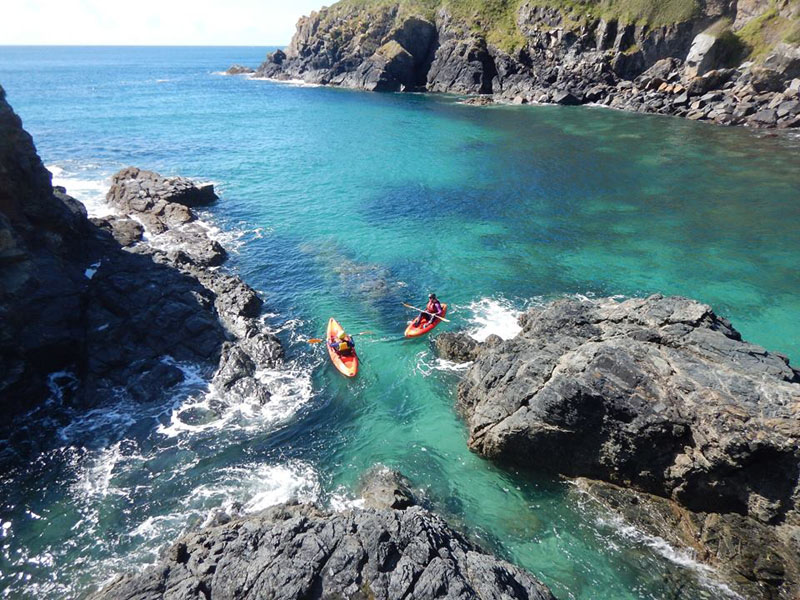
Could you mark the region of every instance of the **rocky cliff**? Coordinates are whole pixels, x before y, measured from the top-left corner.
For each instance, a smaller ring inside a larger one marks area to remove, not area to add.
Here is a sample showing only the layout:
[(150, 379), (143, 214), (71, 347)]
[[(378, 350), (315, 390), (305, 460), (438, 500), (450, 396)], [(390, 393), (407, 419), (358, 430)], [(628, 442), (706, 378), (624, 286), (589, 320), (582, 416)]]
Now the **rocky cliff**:
[(800, 3), (795, 0), (638, 0), (630, 3), (617, 0), (570, 2), (566, 0), (393, 0), (343, 0), (299, 20), (296, 33), (286, 51), (273, 52), (255, 73), (262, 77), (288, 79), (377, 91), (422, 90), (463, 94), (487, 94), (514, 103), (549, 102), (564, 104), (597, 103), (621, 109), (677, 115), (724, 124), (744, 124), (756, 127), (800, 127)]
[[(597, 302), (565, 300), (528, 311), (521, 319), (522, 332), (513, 339), (472, 348), (465, 355), (476, 359), (459, 386), (458, 402), (470, 428), (469, 446), (480, 454), (505, 463), (607, 482), (617, 487), (594, 487), (595, 494), (620, 510), (637, 506), (636, 494), (624, 496), (625, 489), (647, 493), (654, 499), (649, 505), (674, 516), (670, 520), (650, 518), (646, 525), (661, 524), (660, 536), (701, 550), (700, 556), (725, 572), (749, 597), (796, 598), (800, 592), (800, 375), (784, 357), (742, 340), (734, 328), (706, 305), (686, 299), (655, 296), (618, 303), (608, 298)], [(448, 356), (464, 355), (463, 345), (444, 339), (438, 346)], [(623, 510), (637, 525), (648, 512), (639, 501), (641, 511)]]
[(90, 598), (94, 600), (187, 600), (196, 598), (275, 599), (317, 598), (390, 599), (403, 598), (425, 600), (433, 598), (456, 599), (553, 600), (552, 594), (541, 582), (522, 570), (481, 551), (435, 515), (413, 504), (412, 497), (397, 475), (380, 469), (366, 485), (367, 507), (339, 512), (326, 511), (310, 505), (282, 504), (257, 515), (236, 519), (179, 539), (158, 564), (140, 573), (123, 576)]
[(119, 214), (103, 219), (88, 219), (84, 207), (59, 188), (52, 188), (50, 174), (43, 166), (32, 141), (0, 90), (0, 372), (0, 406), (6, 415), (18, 413), (38, 405), (52, 393), (52, 387), (69, 380), (64, 389), (69, 402), (92, 406), (121, 391), (139, 400), (154, 400), (185, 377), (174, 361), (186, 361), (203, 367), (226, 398), (268, 401), (269, 393), (254, 376), (257, 367), (272, 365), (283, 355), (279, 341), (260, 327), (258, 320), (262, 303), (256, 292), (235, 276), (212, 268), (225, 261), (225, 251), (200, 225), (192, 208), (217, 200), (212, 186), (198, 186), (183, 178), (169, 178), (131, 167), (115, 175), (108, 199)]

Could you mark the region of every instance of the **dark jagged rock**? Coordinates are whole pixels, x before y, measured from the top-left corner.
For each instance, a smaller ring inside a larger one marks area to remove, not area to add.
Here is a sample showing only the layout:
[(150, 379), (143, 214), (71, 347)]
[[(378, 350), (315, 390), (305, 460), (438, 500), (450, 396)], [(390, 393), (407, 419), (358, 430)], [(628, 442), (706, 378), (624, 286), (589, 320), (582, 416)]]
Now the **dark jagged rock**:
[(123, 247), (131, 246), (142, 240), (144, 232), (144, 228), (139, 222), (128, 218), (105, 217), (103, 218), (93, 218), (89, 220), (96, 226), (110, 233), (115, 240)]
[(416, 500), (407, 479), (402, 475), (381, 465), (377, 465), (364, 475), (360, 490), (360, 494), (364, 500), (366, 508), (403, 510), (417, 504)]
[(481, 346), (478, 342), (468, 335), (464, 333), (447, 332), (438, 335), (433, 340), (437, 355), (442, 358), (456, 362), (469, 362), (475, 360), (480, 352)]
[[(51, 392), (47, 382), (53, 372), (71, 371), (79, 382), (69, 399), (78, 404), (95, 405), (123, 389), (139, 401), (155, 400), (184, 378), (175, 361), (203, 365), (210, 372), (217, 368), (223, 351), (233, 345), (248, 357), (243, 374), (220, 382), (219, 388), (232, 397), (266, 402), (270, 394), (254, 375), (257, 368), (273, 366), (283, 357), (280, 342), (257, 322), (262, 303), (257, 294), (238, 277), (209, 268), (225, 261), (225, 251), (197, 222), (192, 208), (215, 200), (212, 186), (197, 186), (184, 178), (168, 178), (132, 167), (116, 175), (108, 200), (124, 214), (89, 220), (83, 205), (67, 195), (63, 188), (52, 188), (50, 176), (36, 153), (33, 142), (8, 104), (0, 87), (0, 318), (0, 406), (10, 415), (38, 406)], [(144, 222), (154, 240), (143, 241)]]
[(81, 295), (85, 286), (84, 270), (88, 265), (79, 263), (86, 253), (86, 238), (89, 227), (83, 206), (59, 191), (57, 196), (51, 184), (51, 177), (38, 156), (31, 137), (22, 127), (21, 121), (5, 100), (5, 92), (0, 86), (0, 323), (0, 405), (6, 414), (13, 414), (36, 405), (48, 395), (47, 376), (73, 357), (83, 346), (83, 326), (81, 318)]
[(492, 334), (487, 337), (483, 342), (478, 342), (467, 333), (446, 332), (435, 337), (433, 340), (434, 347), (438, 356), (445, 359), (460, 363), (475, 361), (481, 353), (488, 349), (497, 347), (503, 340), (498, 335)]
[[(743, 341), (731, 325), (703, 304), (682, 298), (655, 296), (618, 303), (608, 299), (593, 303), (567, 299), (527, 313), (521, 318), (523, 330), (517, 337), (481, 353), (459, 386), (459, 405), (469, 423), (471, 448), (490, 458), (534, 468), (602, 480), (668, 498), (696, 513), (736, 515), (763, 531), (799, 530), (800, 516), (800, 375), (785, 358)], [(759, 581), (774, 593), (789, 594), (800, 590), (798, 580)], [(743, 556), (765, 548), (742, 548)]]
[(125, 214), (137, 216), (153, 234), (163, 233), (173, 227), (194, 221), (195, 217), (191, 208), (210, 204), (218, 199), (211, 184), (197, 185), (183, 177), (164, 177), (151, 171), (141, 170), (135, 167), (129, 167), (120, 171), (112, 177), (112, 184), (106, 197), (108, 204)]
[[(736, 37), (741, 28), (762, 16), (747, 3), (704, 2), (678, 22), (656, 25), (640, 19), (632, 24), (613, 17), (597, 18), (577, 7), (576, 11), (526, 2), (513, 9), (506, 3), (497, 9), (506, 14), (465, 13), (445, 3), (432, 5), (429, 11), (400, 0), (393, 4), (340, 2), (300, 19), (296, 33), (285, 52), (276, 51), (257, 70), (259, 76), (280, 79), (301, 79), (308, 82), (378, 91), (422, 90), (475, 95), (482, 99), (464, 103), (484, 105), (486, 95), (517, 104), (552, 102), (563, 104), (598, 103), (620, 109), (683, 116), (728, 125), (746, 125), (756, 127), (794, 127), (800, 119), (798, 113), (788, 114), (775, 121), (745, 119), (729, 108), (744, 101), (756, 104), (754, 113), (767, 108), (777, 95), (788, 92), (793, 78), (800, 76), (800, 48), (779, 42), (765, 60), (765, 67), (744, 63), (737, 69), (728, 68), (745, 56), (746, 45)], [(704, 109), (686, 109), (682, 95), (688, 90), (690, 96), (717, 90), (722, 94)], [(781, 19), (798, 19), (784, 6)], [(603, 3), (607, 9), (616, 3)]]
[(326, 512), (312, 506), (287, 504), (274, 507), (258, 515), (239, 519), (184, 537), (175, 544), (160, 562), (140, 573), (124, 576), (92, 596), (92, 600), (119, 600), (136, 598), (140, 600), (188, 600), (200, 597), (249, 599), (341, 598), (410, 599), (425, 600), (435, 598), (459, 599), (486, 598), (501, 599), (549, 600), (554, 597), (543, 584), (521, 569), (484, 553), (452, 529), (440, 518), (419, 507), (397, 510), (353, 509), (337, 513)]

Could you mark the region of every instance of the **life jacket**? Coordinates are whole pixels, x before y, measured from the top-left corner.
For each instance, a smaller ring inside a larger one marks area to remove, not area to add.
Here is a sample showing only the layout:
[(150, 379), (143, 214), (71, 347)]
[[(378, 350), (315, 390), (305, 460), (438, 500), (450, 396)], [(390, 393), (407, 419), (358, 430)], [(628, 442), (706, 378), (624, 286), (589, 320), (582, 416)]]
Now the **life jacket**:
[(350, 351), (353, 347), (346, 341), (340, 341), (338, 344), (338, 351), (341, 353)]
[(426, 311), (434, 314), (438, 314), (442, 311), (440, 302), (436, 299), (437, 300), (429, 300), (429, 301), (426, 307)]

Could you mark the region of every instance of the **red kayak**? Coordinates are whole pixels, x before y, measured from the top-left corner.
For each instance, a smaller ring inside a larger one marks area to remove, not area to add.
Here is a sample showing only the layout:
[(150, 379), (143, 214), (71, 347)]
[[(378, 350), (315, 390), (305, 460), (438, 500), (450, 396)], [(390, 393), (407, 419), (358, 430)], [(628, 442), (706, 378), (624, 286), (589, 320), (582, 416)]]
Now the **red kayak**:
[(333, 338), (337, 338), (343, 330), (339, 323), (334, 318), (330, 318), (327, 329), (326, 345), (332, 362), (337, 369), (344, 375), (348, 377), (354, 377), (358, 371), (359, 361), (355, 350), (350, 355), (341, 355), (327, 344)]
[[(419, 327), (413, 325), (414, 320), (409, 323), (405, 331), (405, 337), (413, 338), (421, 336), (429, 332), (437, 326), (442, 321), (438, 318), (434, 317), (432, 321), (426, 321)], [(446, 316), (448, 304), (442, 303), (442, 312), (439, 316), (443, 317)]]

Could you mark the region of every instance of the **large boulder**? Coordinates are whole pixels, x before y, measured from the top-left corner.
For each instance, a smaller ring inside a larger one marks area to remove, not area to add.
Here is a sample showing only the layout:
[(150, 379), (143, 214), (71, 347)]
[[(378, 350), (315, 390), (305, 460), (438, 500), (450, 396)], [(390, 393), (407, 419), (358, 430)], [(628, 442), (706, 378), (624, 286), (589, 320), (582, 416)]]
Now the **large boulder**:
[(197, 184), (185, 177), (165, 177), (152, 171), (143, 170), (136, 167), (128, 167), (113, 175), (111, 187), (105, 200), (112, 206), (126, 212), (142, 212), (174, 203), (190, 208), (209, 205), (219, 199), (215, 193), (213, 184)]
[(410, 483), (403, 475), (382, 465), (377, 465), (366, 473), (362, 480), (360, 488), (360, 494), (367, 508), (404, 510), (417, 504), (416, 498), (411, 490)]
[(481, 345), (474, 339), (466, 333), (446, 332), (437, 336), (432, 340), (438, 356), (442, 358), (456, 362), (469, 362), (475, 360), (480, 353)]
[(700, 33), (694, 39), (685, 61), (685, 77), (691, 78), (703, 75), (709, 71), (718, 67), (718, 57), (721, 52), (721, 41), (718, 36), (707, 33)]
[[(529, 311), (521, 319), (522, 333), (481, 354), (459, 385), (458, 402), (470, 428), (469, 447), (490, 458), (526, 467), (597, 479), (661, 496), (697, 513), (736, 515), (765, 531), (799, 527), (800, 514), (800, 375), (784, 357), (742, 340), (730, 323), (716, 315), (709, 306), (685, 298), (655, 296), (618, 303), (608, 298), (597, 302), (565, 300)], [(798, 591), (798, 582), (782, 580), (769, 584), (774, 589)], [(738, 551), (751, 555), (765, 549), (743, 546)]]
[(415, 79), (414, 57), (398, 42), (394, 40), (390, 40), (380, 47), (370, 59), (364, 62), (356, 73), (356, 77), (364, 78), (359, 86), (369, 91), (399, 91), (406, 88), (414, 87)]
[(767, 523), (779, 522), (797, 511), (800, 466), (800, 376), (783, 357), (741, 340), (740, 335), (705, 304), (681, 298), (654, 296), (643, 300), (587, 302), (566, 299), (523, 315), (523, 332), (481, 356), (467, 373), (459, 388), (459, 403), (470, 424), (470, 447), (487, 456), (536, 468), (546, 467), (567, 475), (586, 476), (630, 486), (672, 498), (692, 509), (742, 513)]
[(93, 600), (118, 600), (136, 598), (140, 600), (194, 600), (198, 598), (235, 598), (239, 600), (308, 598), (451, 599), (494, 598), (499, 599), (552, 600), (553, 596), (545, 586), (525, 571), (485, 553), (453, 530), (439, 517), (419, 507), (402, 510), (352, 509), (336, 513), (321, 510), (313, 506), (287, 504), (274, 507), (258, 515), (239, 519), (189, 535), (179, 540), (156, 565), (120, 578), (89, 598)]

